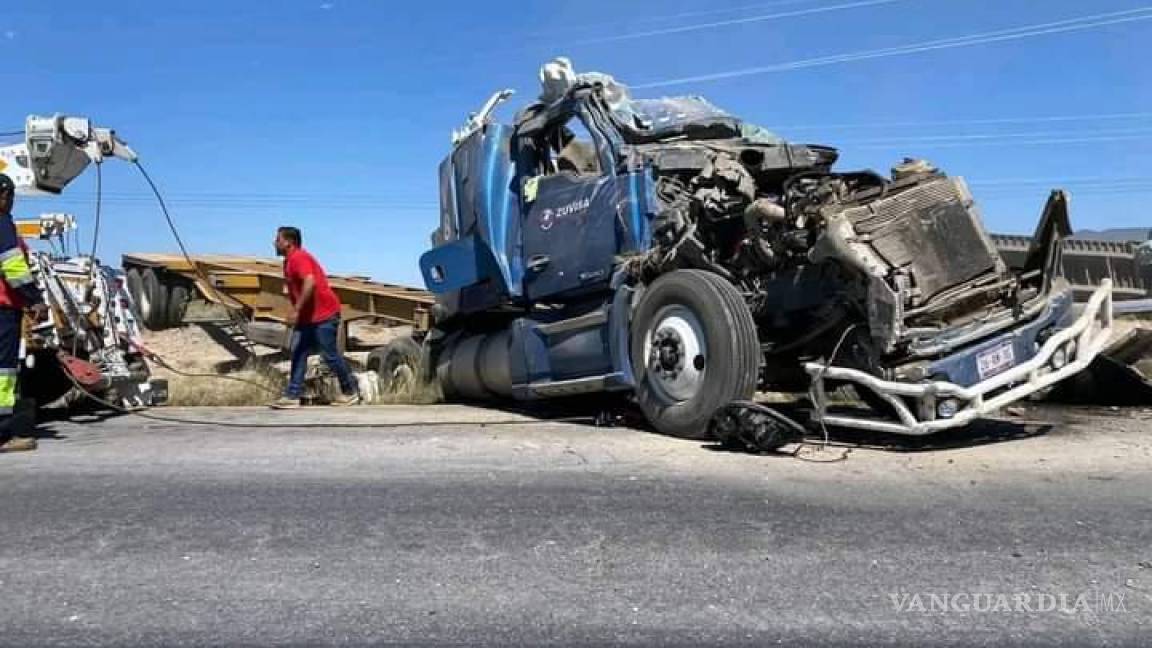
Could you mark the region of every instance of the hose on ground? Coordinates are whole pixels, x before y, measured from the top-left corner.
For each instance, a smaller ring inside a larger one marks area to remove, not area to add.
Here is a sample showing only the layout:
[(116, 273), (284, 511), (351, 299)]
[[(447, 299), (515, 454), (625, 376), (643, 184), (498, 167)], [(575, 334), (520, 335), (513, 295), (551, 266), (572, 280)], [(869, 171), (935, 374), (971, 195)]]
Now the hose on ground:
[(68, 371), (64, 370), (64, 374), (78, 391), (82, 397), (110, 410), (123, 414), (161, 422), (191, 425), (253, 429), (327, 429), (336, 428), (369, 429), (374, 428), (381, 429), (432, 427), (456, 427), (472, 425), (482, 427), (492, 426), (523, 425), (546, 423), (585, 423), (594, 422), (595, 418), (590, 416), (541, 419), (509, 419), (478, 422), (457, 420), (417, 421), (397, 423), (362, 423), (346, 422), (314, 423), (285, 421), (272, 423), (208, 420), (159, 415), (139, 409), (125, 407), (91, 393), (72, 376)]
[(186, 372), (178, 369), (160, 355), (146, 347), (138, 341), (128, 340), (127, 342), (143, 354), (149, 360), (161, 367), (179, 376), (191, 378), (210, 378), (231, 381), (250, 385), (272, 394), (278, 394), (279, 391), (259, 382), (241, 377), (224, 374)]

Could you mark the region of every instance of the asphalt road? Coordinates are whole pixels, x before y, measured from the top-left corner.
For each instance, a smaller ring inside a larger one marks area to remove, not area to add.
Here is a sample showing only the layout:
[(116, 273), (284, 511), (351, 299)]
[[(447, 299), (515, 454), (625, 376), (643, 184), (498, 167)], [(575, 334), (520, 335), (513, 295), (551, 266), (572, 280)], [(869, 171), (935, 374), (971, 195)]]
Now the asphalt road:
[(1152, 420), (1150, 413), (1042, 412), (1033, 416), (1065, 419), (1054, 427), (1000, 424), (941, 440), (937, 446), (856, 447), (841, 462), (842, 446), (792, 457), (736, 454), (635, 430), (535, 421), (500, 412), (440, 406), (270, 412), (259, 410), (165, 411), (169, 414), (271, 425), (261, 429), (167, 423), (127, 418), (48, 423), (39, 452), (0, 457), (0, 645), (578, 645), (1147, 645), (1152, 631)]

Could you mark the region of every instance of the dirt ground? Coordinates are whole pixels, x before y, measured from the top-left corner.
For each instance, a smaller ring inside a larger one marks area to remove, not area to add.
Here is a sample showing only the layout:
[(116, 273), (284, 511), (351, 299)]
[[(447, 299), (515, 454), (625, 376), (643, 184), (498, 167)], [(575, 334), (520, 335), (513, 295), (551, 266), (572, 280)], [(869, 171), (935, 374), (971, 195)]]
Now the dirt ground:
[[(162, 358), (171, 368), (152, 363), (154, 377), (168, 379), (170, 404), (180, 406), (229, 406), (254, 405), (271, 401), (283, 386), (286, 370), (276, 368), (276, 364), (282, 361), (281, 355), (274, 349), (259, 346), (257, 358), (246, 361), (238, 358), (199, 326), (188, 326), (184, 328), (145, 332), (144, 340), (150, 351)], [(228, 376), (233, 379), (225, 379), (220, 376)]]
[[(255, 355), (245, 357), (236, 354), (204, 327), (192, 325), (183, 328), (145, 332), (144, 343), (169, 366), (153, 363), (154, 377), (167, 379), (169, 383), (169, 404), (175, 406), (239, 406), (263, 404), (275, 399), (285, 387), (290, 364), (286, 351), (254, 344)], [(433, 389), (419, 389), (409, 385), (390, 391), (382, 391), (375, 373), (366, 371), (367, 350), (350, 351), (345, 356), (358, 381), (365, 400), (371, 403), (431, 403), (440, 400), (439, 394)], [(354, 323), (350, 327), (350, 346), (360, 349), (382, 346), (396, 337), (409, 334), (410, 328)], [(335, 395), (336, 383), (316, 355), (310, 359), (309, 375), (306, 386), (306, 398), (325, 400)]]

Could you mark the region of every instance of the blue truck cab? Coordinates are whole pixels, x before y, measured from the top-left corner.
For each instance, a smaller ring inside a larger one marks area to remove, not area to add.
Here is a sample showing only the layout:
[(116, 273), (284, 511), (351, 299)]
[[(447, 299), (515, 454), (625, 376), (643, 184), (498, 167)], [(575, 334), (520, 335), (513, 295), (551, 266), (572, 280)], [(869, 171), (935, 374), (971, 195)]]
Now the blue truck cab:
[[(1064, 192), (1053, 192), (1043, 212), (1032, 249), (1021, 267), (1008, 267), (995, 250), (965, 183), (920, 160), (903, 160), (886, 177), (871, 171), (834, 171), (838, 152), (830, 146), (792, 143), (694, 96), (639, 100), (607, 74), (576, 75), (563, 59), (542, 70), (543, 94), (504, 125), (491, 116), (510, 92), (497, 93), (454, 139), (452, 152), (440, 165), (440, 222), (419, 265), (426, 285), (437, 297), (433, 328), (423, 341), (429, 368), (449, 399), (539, 398), (613, 391), (630, 392), (655, 429), (687, 438), (709, 438), (716, 413), (732, 403), (753, 401), (758, 390), (809, 391), (814, 421), (905, 434), (924, 434), (959, 425), (1049, 386), (1086, 366), (1111, 332), (1110, 293), (1105, 285), (1081, 311), (1074, 311), (1070, 292), (1059, 275), (1061, 239), (1070, 231)], [(847, 414), (830, 407), (831, 390), (852, 388), (873, 411)]]

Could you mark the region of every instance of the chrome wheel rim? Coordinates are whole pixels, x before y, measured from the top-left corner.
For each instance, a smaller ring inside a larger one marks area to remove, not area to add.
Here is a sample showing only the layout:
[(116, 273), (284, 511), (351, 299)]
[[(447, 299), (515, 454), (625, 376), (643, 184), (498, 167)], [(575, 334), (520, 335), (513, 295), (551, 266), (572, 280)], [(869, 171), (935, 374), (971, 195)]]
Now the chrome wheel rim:
[(669, 305), (658, 311), (645, 335), (644, 344), (645, 367), (649, 383), (659, 398), (666, 403), (679, 403), (689, 401), (698, 394), (705, 381), (707, 370), (708, 349), (700, 320), (690, 309), (679, 305)]

